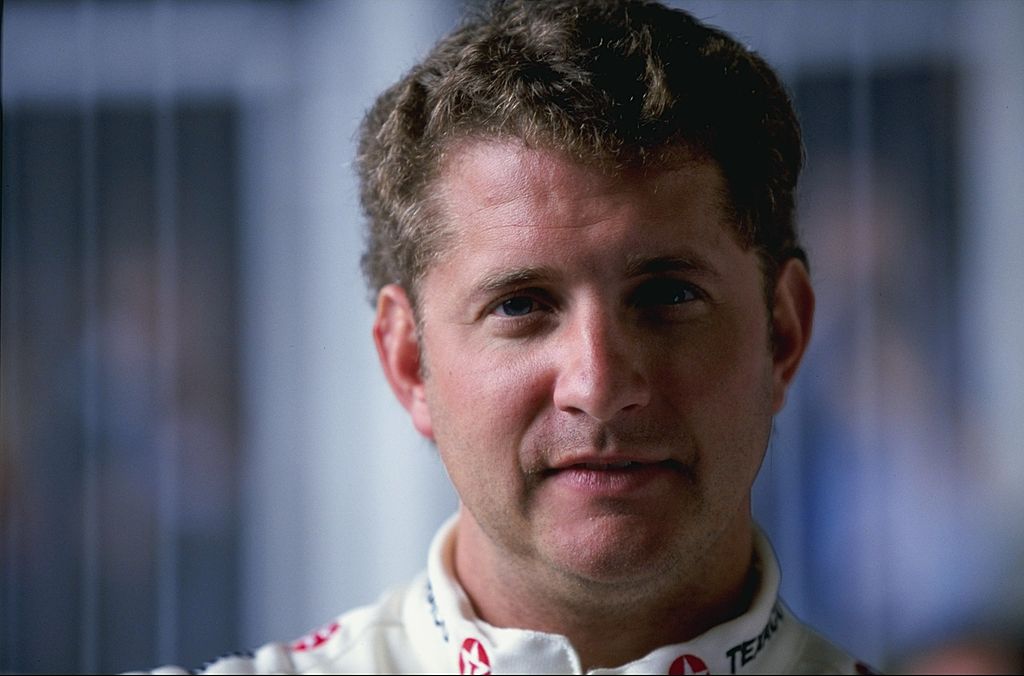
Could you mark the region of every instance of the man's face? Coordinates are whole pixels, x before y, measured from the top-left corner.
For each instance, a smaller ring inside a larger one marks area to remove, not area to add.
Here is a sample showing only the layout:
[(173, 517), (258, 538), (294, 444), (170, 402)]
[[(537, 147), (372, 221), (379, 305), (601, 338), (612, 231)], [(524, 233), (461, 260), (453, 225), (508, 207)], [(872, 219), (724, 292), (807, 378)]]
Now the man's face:
[(501, 555), (594, 582), (640, 580), (696, 560), (720, 538), (749, 530), (749, 490), (767, 446), (773, 412), (781, 400), (769, 345), (769, 326), (757, 256), (739, 247), (721, 210), (722, 179), (714, 163), (694, 162), (670, 171), (608, 175), (551, 152), (498, 141), (470, 143), (449, 157), (438, 183), (443, 221), (452, 235), (449, 246), (424, 277), (419, 291), (423, 405), (412, 416), (421, 432), (433, 438), (464, 506), (464, 514)]

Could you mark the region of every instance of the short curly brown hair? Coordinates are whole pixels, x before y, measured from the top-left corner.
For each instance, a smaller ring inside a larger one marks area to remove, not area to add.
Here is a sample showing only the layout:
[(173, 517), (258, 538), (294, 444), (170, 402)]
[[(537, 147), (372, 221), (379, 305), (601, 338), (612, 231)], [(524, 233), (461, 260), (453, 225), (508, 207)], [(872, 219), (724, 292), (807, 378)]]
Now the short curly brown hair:
[(805, 259), (794, 228), (794, 193), (803, 160), (800, 130), (792, 104), (780, 80), (762, 58), (720, 30), (703, 25), (686, 12), (642, 0), (496, 1), (440, 41), (424, 60), (380, 96), (363, 121), (357, 158), (363, 208), (368, 219), (367, 247), (361, 263), (373, 300), (384, 284), (400, 283), (415, 301), (417, 286), (433, 258), (443, 252), (444, 228), (432, 207), (431, 190), (446, 152), (456, 141), (472, 138), (517, 138), (528, 144), (563, 151), (582, 162), (604, 166), (660, 168), (684, 156), (713, 160), (721, 170), (728, 190), (727, 203), (740, 245), (755, 248), (761, 258), (769, 300), (778, 266), (790, 257)]

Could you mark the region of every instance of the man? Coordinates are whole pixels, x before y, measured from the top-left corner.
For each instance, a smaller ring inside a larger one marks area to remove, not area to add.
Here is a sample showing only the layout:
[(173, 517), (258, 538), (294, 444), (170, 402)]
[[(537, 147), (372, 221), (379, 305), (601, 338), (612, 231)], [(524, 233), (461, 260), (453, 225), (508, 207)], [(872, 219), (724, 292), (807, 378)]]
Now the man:
[(434, 539), (425, 575), (372, 606), (351, 611), (307, 639), (215, 662), (209, 671), (721, 673), (853, 673), (857, 664), (800, 623), (777, 598), (779, 573), (771, 548), (751, 522), (750, 492), (778, 412), (809, 340), (814, 299), (793, 223), (793, 195), (802, 161), (798, 126), (785, 90), (765, 62), (724, 34), (662, 5), (624, 2), (499, 3), (440, 42), (426, 59), (380, 97), (364, 122), (358, 163), (370, 232), (364, 267), (378, 309), (373, 333), (386, 377), (417, 430), (435, 444), (462, 502), (459, 512)]

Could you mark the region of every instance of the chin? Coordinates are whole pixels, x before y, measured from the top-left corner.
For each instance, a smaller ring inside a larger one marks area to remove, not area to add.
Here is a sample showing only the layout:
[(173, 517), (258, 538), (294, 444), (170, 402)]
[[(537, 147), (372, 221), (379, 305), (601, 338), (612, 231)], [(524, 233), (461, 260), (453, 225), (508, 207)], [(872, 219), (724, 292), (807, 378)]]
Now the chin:
[(620, 518), (618, 523), (609, 523), (607, 518), (588, 520), (585, 528), (575, 528), (561, 533), (557, 541), (549, 543), (550, 557), (555, 566), (584, 583), (603, 585), (634, 585), (662, 577), (679, 563), (680, 537), (666, 523), (639, 523)]

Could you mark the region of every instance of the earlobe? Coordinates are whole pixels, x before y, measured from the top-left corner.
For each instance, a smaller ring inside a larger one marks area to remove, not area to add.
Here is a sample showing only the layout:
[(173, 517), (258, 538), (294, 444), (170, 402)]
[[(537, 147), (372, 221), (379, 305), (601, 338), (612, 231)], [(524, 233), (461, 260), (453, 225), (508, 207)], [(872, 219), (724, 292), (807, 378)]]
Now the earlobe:
[(396, 284), (391, 284), (382, 288), (378, 295), (377, 312), (373, 327), (373, 337), (384, 373), (397, 399), (409, 413), (417, 431), (429, 439), (435, 439), (425, 393), (425, 385), (421, 368), (421, 353), (414, 312), (405, 290)]
[(788, 387), (796, 373), (809, 342), (813, 320), (815, 298), (806, 267), (799, 259), (791, 258), (784, 263), (780, 269), (776, 286), (772, 320), (773, 338), (773, 409), (776, 414), (782, 409)]

